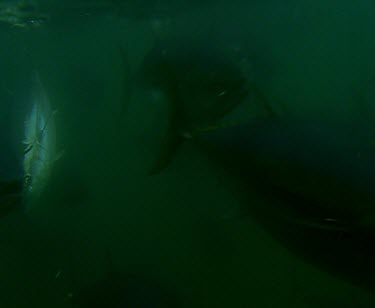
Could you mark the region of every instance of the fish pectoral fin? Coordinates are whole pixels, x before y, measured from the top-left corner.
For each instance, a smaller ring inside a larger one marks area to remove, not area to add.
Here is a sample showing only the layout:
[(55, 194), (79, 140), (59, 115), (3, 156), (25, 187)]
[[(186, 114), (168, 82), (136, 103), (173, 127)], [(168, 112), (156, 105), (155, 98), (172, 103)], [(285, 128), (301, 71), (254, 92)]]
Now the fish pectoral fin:
[(159, 173), (163, 170), (171, 163), (175, 156), (178, 150), (184, 141), (194, 138), (197, 134), (222, 129), (227, 127), (234, 126), (241, 124), (240, 122), (228, 122), (224, 123), (218, 123), (194, 128), (190, 130), (185, 130), (174, 133), (167, 134), (165, 138), (160, 152), (153, 166), (149, 172), (150, 175), (154, 175)]
[(28, 154), (33, 148), (33, 144), (28, 144), (30, 143), (26, 144), (27, 145), (25, 149), (24, 150), (24, 155)]
[(167, 134), (162, 144), (161, 150), (158, 155), (158, 157), (153, 165), (150, 169), (148, 173), (150, 175), (154, 175), (158, 174), (165, 169), (173, 160), (177, 152), (180, 147), (185, 141), (193, 138), (200, 133), (222, 129), (227, 127), (234, 126), (241, 124), (240, 122), (235, 121), (233, 122), (218, 123), (195, 128), (188, 130), (179, 131), (176, 133), (171, 132)]
[[(45, 131), (46, 130), (51, 119), (52, 118), (57, 114), (58, 110), (53, 110), (50, 114), (43, 126), (39, 131), (37, 135), (38, 136), (33, 139), (35, 140), (23, 140), (22, 143), (28, 147), (32, 147), (35, 144), (39, 146), (42, 146), (40, 142), (40, 140)], [(28, 148), (27, 150), (29, 150)]]

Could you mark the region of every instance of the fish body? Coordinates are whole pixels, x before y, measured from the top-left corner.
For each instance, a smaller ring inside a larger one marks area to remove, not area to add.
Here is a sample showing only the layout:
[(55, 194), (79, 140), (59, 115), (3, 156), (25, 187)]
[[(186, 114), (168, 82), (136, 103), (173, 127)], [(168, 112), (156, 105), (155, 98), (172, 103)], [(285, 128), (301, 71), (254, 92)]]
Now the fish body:
[(152, 168), (151, 173), (157, 173), (164, 169), (171, 161), (176, 151), (185, 139), (190, 136), (191, 132), (198, 128), (214, 124), (240, 104), (247, 97), (247, 84), (245, 76), (239, 67), (221, 52), (219, 48), (214, 48), (209, 42), (199, 41), (189, 41), (181, 40), (167, 40), (159, 42), (146, 56), (141, 67), (138, 82), (143, 92), (158, 93), (165, 97), (168, 104), (168, 125), (162, 150), (155, 164)]
[(371, 133), (368, 129), (343, 123), (333, 124), (328, 124), (320, 122), (298, 121), (280, 121), (266, 120), (243, 125), (229, 127), (208, 133), (202, 138), (207, 138), (208, 143), (214, 144), (227, 153), (228, 157), (240, 157), (240, 164), (248, 178), (253, 178), (263, 185), (273, 185), (310, 198), (315, 198), (326, 207), (335, 210), (345, 210), (343, 203), (347, 204), (352, 214), (357, 210), (359, 214), (365, 210), (375, 210), (375, 192), (373, 188), (375, 183), (375, 147)]
[(49, 178), (53, 163), (57, 160), (55, 138), (55, 112), (51, 108), (50, 103), (44, 88), (37, 73), (35, 73), (33, 80), (33, 86), (32, 107), (26, 119), (25, 124), (24, 157), (23, 163), (25, 180), (25, 193), (30, 196), (38, 196), (42, 191)]
[[(375, 148), (370, 128), (348, 123), (324, 123), (317, 121), (288, 120), (276, 121), (267, 119), (201, 134), (197, 141), (218, 163), (239, 180), (241, 194), (248, 205), (247, 211), (261, 223), (270, 233), (287, 247), (315, 265), (339, 276), (365, 286), (375, 287), (375, 244), (375, 226), (374, 222), (375, 204)], [(254, 194), (258, 194), (264, 202), (254, 201)]]

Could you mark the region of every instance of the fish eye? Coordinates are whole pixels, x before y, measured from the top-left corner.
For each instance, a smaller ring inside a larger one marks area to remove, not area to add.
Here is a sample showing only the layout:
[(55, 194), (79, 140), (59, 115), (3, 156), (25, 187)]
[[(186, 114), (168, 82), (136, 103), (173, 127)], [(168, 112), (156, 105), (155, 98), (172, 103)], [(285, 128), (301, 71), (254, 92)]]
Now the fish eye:
[(25, 184), (28, 188), (29, 187), (32, 185), (32, 176), (28, 174), (26, 175), (25, 176)]
[(218, 82), (213, 82), (215, 83), (209, 83), (207, 86), (207, 88), (208, 92), (212, 93), (216, 96), (224, 96), (228, 93), (226, 85)]
[(227, 94), (227, 92), (228, 91), (224, 90), (217, 95), (218, 96), (220, 96), (218, 97), (223, 96)]

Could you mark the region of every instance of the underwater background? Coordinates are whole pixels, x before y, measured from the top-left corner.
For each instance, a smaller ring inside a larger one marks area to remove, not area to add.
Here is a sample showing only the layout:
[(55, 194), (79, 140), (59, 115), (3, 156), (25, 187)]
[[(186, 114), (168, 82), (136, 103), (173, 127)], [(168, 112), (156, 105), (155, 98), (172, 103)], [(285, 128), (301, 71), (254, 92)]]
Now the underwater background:
[[(274, 1), (270, 0), (254, 1), (176, 1), (60, 1), (44, 0), (34, 3), (49, 18), (38, 27), (19, 26), (5, 20), (0, 29), (0, 77), (1, 178), (22, 176), (22, 144), (25, 115), (30, 108), (31, 73), (37, 69), (56, 114), (56, 142), (63, 155), (57, 162), (44, 194), (33, 207), (12, 213), (0, 219), (0, 307), (295, 307), (375, 307), (375, 296), (371, 290), (341, 279), (306, 261), (283, 246), (252, 217), (242, 212), (243, 200), (231, 188), (236, 186), (236, 180), (220, 169), (192, 143), (184, 143), (166, 169), (152, 177), (148, 171), (158, 153), (168, 121), (168, 107), (164, 100), (148, 100), (148, 95), (134, 85), (134, 76), (139, 72), (143, 59), (158, 42), (167, 38), (180, 39), (188, 49), (196, 37), (215, 46), (242, 68), (243, 72), (264, 94), (277, 116), (312, 117), (328, 121), (342, 119), (371, 125), (375, 117), (374, 98), (375, 5), (370, 1)], [(264, 114), (250, 94), (224, 121), (250, 120)], [(251, 203), (266, 202), (254, 194)], [(0, 1), (5, 7), (17, 1)]]

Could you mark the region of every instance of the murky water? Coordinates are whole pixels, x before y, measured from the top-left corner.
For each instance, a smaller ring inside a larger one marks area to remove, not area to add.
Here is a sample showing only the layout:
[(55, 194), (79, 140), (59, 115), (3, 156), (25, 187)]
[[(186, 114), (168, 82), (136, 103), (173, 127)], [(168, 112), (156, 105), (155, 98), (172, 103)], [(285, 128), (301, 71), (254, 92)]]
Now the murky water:
[[(292, 200), (263, 185), (261, 194), (251, 182), (229, 169), (195, 142), (195, 135), (209, 126), (211, 130), (263, 119), (278, 121), (293, 119), (331, 123), (338, 132), (342, 122), (370, 133), (375, 115), (373, 81), (375, 40), (373, 36), (375, 7), (371, 1), (278, 1), (131, 1), (73, 1), (35, 0), (29, 6), (14, 0), (0, 2), (0, 68), (1, 181), (24, 180), (24, 122), (33, 105), (32, 73), (38, 71), (52, 109), (58, 111), (53, 117), (56, 128), (56, 158), (43, 193), (27, 207), (27, 198), (11, 213), (3, 216), (0, 221), (0, 306), (5, 307), (370, 307), (375, 304), (373, 295), (375, 267), (371, 260), (374, 237), (371, 207), (354, 219), (355, 227), (344, 225), (344, 230), (333, 229), (334, 241), (341, 248), (325, 249), (327, 235), (305, 218), (297, 221), (314, 234), (314, 245), (301, 233), (298, 252), (289, 246), (297, 231), (288, 222), (279, 226), (287, 236), (281, 241), (264, 214), (260, 218), (248, 208), (261, 208), (270, 213), (283, 213)], [(150, 171), (166, 143), (172, 157), (159, 173), (151, 175)], [(294, 203), (303, 210), (312, 203), (326, 206), (324, 196), (317, 193), (316, 200), (304, 195)], [(353, 140), (352, 134), (343, 135), (348, 147), (361, 146), (372, 151), (374, 142)], [(182, 138), (177, 148), (166, 136), (172, 131)], [(326, 258), (345, 264), (345, 269), (325, 263)], [(356, 247), (357, 237), (360, 244), (358, 252), (346, 255), (346, 248)], [(339, 177), (336, 195), (345, 193)], [(339, 218), (323, 214), (325, 221), (336, 222)], [(372, 166), (362, 163), (359, 170), (373, 170)], [(348, 208), (363, 209), (357, 204), (348, 204)], [(252, 172), (244, 168), (242, 174), (251, 176)], [(288, 197), (295, 189), (287, 186)], [(302, 126), (295, 126), (294, 131), (304, 130)], [(303, 172), (299, 178), (302, 183), (306, 178)], [(333, 141), (337, 135), (327, 131)]]

